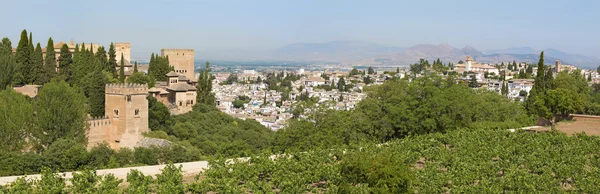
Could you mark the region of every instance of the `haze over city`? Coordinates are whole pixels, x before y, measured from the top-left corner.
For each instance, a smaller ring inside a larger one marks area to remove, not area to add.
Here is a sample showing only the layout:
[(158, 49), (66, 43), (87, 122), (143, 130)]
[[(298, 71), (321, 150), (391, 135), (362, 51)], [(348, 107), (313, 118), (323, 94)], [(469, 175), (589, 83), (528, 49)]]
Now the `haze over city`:
[(148, 59), (151, 52), (159, 52), (161, 48), (194, 48), (198, 59), (226, 58), (230, 56), (215, 57), (224, 53), (234, 52), (252, 59), (252, 53), (275, 50), (294, 43), (322, 43), (340, 40), (363, 41), (382, 45), (406, 48), (419, 44), (439, 44), (444, 43), (460, 48), (471, 46), (483, 51), (491, 49), (503, 49), (513, 47), (530, 47), (536, 50), (552, 48), (570, 53), (600, 57), (599, 35), (600, 26), (594, 24), (600, 15), (597, 11), (600, 5), (597, 1), (386, 1), (176, 1), (169, 0), (155, 1), (66, 1), (5, 1), (0, 16), (5, 19), (0, 34), (14, 40), (18, 40), (20, 30), (25, 29), (34, 33), (34, 41), (43, 43), (51, 36), (56, 41), (92, 42), (107, 45), (111, 42), (126, 41), (132, 44), (132, 59)]

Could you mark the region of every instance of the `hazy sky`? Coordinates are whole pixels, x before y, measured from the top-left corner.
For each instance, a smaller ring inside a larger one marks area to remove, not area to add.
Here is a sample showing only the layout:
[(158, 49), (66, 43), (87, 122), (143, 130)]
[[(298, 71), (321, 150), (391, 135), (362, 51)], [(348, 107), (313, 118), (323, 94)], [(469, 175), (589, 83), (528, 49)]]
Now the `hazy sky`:
[(600, 1), (507, 0), (495, 1), (480, 0), (466, 1), (413, 1), (376, 1), (280, 0), (267, 1), (253, 0), (236, 1), (216, 0), (211, 1), (175, 0), (103, 0), (99, 1), (77, 0), (2, 0), (0, 37), (10, 37), (15, 47), (21, 30), (26, 29), (33, 32), (34, 40), (45, 46), (48, 37), (52, 36), (55, 41), (91, 42), (106, 45), (112, 42), (131, 42), (133, 58), (148, 58), (150, 52), (159, 52), (161, 48), (195, 48), (197, 58), (211, 58), (202, 55), (202, 51), (237, 49), (262, 50), (275, 49), (291, 43), (306, 42), (327, 42), (337, 40), (361, 40), (385, 45), (407, 47), (422, 43), (433, 44), (447, 43), (460, 48), (469, 45), (481, 50), (489, 49), (527, 46), (537, 49), (553, 48), (564, 51), (600, 57)]

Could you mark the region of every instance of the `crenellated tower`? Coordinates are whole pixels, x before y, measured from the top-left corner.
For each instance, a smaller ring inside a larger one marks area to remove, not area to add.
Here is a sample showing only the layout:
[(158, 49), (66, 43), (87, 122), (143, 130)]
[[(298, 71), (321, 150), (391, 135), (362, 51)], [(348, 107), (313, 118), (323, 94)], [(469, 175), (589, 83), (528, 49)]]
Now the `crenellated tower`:
[(109, 119), (113, 126), (106, 141), (111, 147), (117, 149), (123, 147), (127, 147), (132, 148), (143, 138), (142, 133), (149, 131), (148, 126), (148, 99), (147, 101), (148, 88), (146, 84), (107, 84), (105, 87), (105, 116)]

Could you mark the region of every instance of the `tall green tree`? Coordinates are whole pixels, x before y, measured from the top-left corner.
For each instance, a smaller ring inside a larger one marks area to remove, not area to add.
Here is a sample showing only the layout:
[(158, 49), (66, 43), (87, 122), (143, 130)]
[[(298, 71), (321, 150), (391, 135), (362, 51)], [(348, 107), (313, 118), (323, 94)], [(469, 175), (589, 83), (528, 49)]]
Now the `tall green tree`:
[(537, 96), (540, 95), (544, 95), (546, 90), (546, 86), (547, 86), (545, 82), (546, 77), (545, 74), (546, 74), (544, 62), (544, 52), (542, 51), (540, 55), (540, 57), (539, 61), (537, 65), (537, 72), (534, 85), (529, 93), (529, 95), (525, 104), (525, 106), (528, 112), (533, 115), (536, 115), (539, 111), (535, 110), (537, 109), (535, 108), (540, 106), (534, 106), (535, 101), (537, 100)]
[(42, 79), (45, 83), (49, 81), (56, 76), (56, 64), (57, 66), (56, 55), (53, 40), (50, 36), (46, 48), (46, 56), (44, 60), (44, 74)]
[(27, 34), (27, 32), (25, 29), (21, 32), (21, 36), (16, 50), (16, 55), (15, 59), (18, 65), (17, 68), (15, 75), (13, 78), (13, 84), (22, 84), (27, 82), (25, 76), (27, 74), (31, 72), (27, 72), (27, 67), (30, 63), (30, 59), (31, 55), (29, 48), (29, 42)]
[(107, 53), (104, 47), (102, 46), (100, 46), (94, 55), (95, 55), (96, 60), (100, 70), (103, 71), (111, 72), (111, 67), (108, 61), (107, 57)]
[(0, 140), (3, 144), (0, 144), (0, 151), (19, 151), (23, 149), (26, 143), (32, 128), (33, 122), (33, 112), (32, 99), (16, 92), (10, 88), (0, 91)]
[(86, 125), (85, 121), (87, 112), (85, 95), (75, 88), (71, 87), (67, 82), (54, 79), (50, 82), (46, 83), (40, 91), (36, 102), (34, 108), (37, 116), (36, 119), (37, 128), (34, 139), (39, 142), (41, 146), (46, 147), (61, 138), (73, 140), (79, 143), (85, 143), (85, 129)]
[(597, 70), (597, 73), (600, 73), (600, 65), (599, 65), (596, 70)]
[(503, 95), (507, 95), (508, 93), (508, 89), (507, 85), (505, 81), (502, 82), (501, 93)]
[(34, 71), (33, 78), (33, 83), (41, 85), (49, 81), (46, 76), (47, 75), (46, 70), (46, 68), (44, 68), (43, 61), (44, 63), (42, 49), (40, 43), (37, 43), (37, 44), (32, 55), (32, 66)]
[(99, 68), (94, 71), (87, 74), (85, 81), (84, 79), (85, 84), (83, 84), (84, 88), (84, 92), (88, 99), (89, 109), (89, 114), (93, 117), (99, 117), (105, 115), (105, 86), (108, 82), (106, 77)]
[(374, 74), (375, 72), (373, 68), (372, 67), (368, 67), (368, 74)]
[(133, 73), (137, 73), (138, 71), (138, 64), (136, 60), (134, 63)]
[(212, 94), (212, 83), (213, 77), (211, 73), (210, 72), (210, 64), (207, 60), (204, 70), (201, 70), (199, 76), (197, 86), (196, 85), (197, 91), (197, 103), (206, 104), (211, 106), (215, 106), (215, 97), (213, 92)]
[(473, 75), (473, 77), (472, 75), (469, 83), (469, 87), (473, 88), (477, 88), (479, 86), (477, 80), (476, 76)]
[(109, 68), (110, 66), (110, 71), (113, 75), (113, 77), (117, 77), (117, 71), (116, 73), (117, 68), (117, 64), (118, 66), (116, 59), (116, 51), (113, 43), (111, 42), (108, 52), (108, 58), (109, 56), (108, 63)]
[(67, 45), (68, 44), (63, 44), (60, 51), (59, 62), (59, 73), (62, 78), (66, 81), (70, 81), (72, 78), (72, 74), (73, 70), (72, 69), (73, 57)]
[(341, 77), (338, 82), (337, 85), (337, 89), (341, 91), (345, 91), (345, 87), (346, 85), (344, 77)]
[(16, 62), (15, 57), (12, 53), (12, 46), (11, 41), (7, 38), (6, 37), (2, 39), (2, 43), (0, 45), (0, 90), (3, 90), (13, 82), (13, 78), (15, 73), (15, 71), (17, 71), (18, 66)]
[(120, 66), (119, 73), (119, 77), (120, 83), (125, 83), (124, 65), (124, 58), (122, 53), (121, 57)]

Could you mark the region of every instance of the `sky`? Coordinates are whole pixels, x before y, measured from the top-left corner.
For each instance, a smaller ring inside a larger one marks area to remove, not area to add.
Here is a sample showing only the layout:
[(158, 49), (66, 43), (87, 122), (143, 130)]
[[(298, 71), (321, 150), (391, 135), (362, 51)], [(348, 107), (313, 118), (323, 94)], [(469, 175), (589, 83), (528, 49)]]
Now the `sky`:
[(91, 42), (107, 45), (111, 42), (131, 42), (132, 59), (148, 59), (151, 52), (159, 53), (161, 48), (191, 48), (196, 50), (196, 58), (211, 58), (202, 53), (233, 50), (250, 51), (272, 50), (294, 43), (314, 43), (341, 40), (359, 40), (391, 46), (408, 47), (418, 44), (438, 44), (445, 43), (460, 48), (468, 45), (480, 50), (516, 47), (531, 47), (538, 50), (550, 48), (573, 53), (600, 57), (600, 1), (588, 0), (555, 1), (551, 0), (513, 0), (491, 1), (471, 0), (437, 1), (367, 0), (363, 1), (341, 0), (250, 0), (231, 1), (227, 0), (106, 0), (98, 1), (76, 0), (0, 0), (2, 24), (0, 30), (0, 36), (10, 38), (15, 47), (22, 29), (33, 32), (33, 40), (45, 46), (49, 36), (56, 42), (61, 41)]

